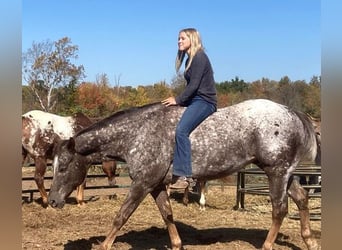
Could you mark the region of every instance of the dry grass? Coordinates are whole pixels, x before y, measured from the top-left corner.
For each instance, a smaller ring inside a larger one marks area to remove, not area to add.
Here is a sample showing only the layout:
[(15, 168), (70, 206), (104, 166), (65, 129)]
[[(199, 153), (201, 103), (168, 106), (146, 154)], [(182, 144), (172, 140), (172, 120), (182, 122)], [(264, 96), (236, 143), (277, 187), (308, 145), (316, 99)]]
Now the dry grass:
[[(241, 249), (245, 250), (261, 248), (271, 222), (271, 205), (267, 196), (260, 196), (246, 195), (245, 210), (232, 210), (235, 203), (235, 187), (225, 187), (223, 191), (218, 186), (210, 186), (206, 197), (207, 201), (206, 211), (199, 211), (198, 198), (196, 194), (190, 194), (190, 204), (186, 207), (181, 202), (182, 194), (175, 193), (171, 195), (175, 221), (185, 249), (193, 250), (202, 249)], [(61, 211), (50, 208), (46, 209), (42, 208), (37, 199), (31, 203), (23, 203), (22, 208), (22, 219), (23, 223), (22, 238), (22, 249), (44, 249), (86, 250), (95, 249), (99, 241), (103, 241), (111, 226), (113, 218), (119, 209), (125, 197), (126, 190), (117, 189), (115, 198), (111, 199), (100, 190), (96, 191), (102, 193), (92, 194), (90, 190), (86, 191), (87, 205), (81, 208), (76, 205), (74, 198), (69, 198), (66, 205)], [(170, 243), (166, 227), (152, 198), (148, 196), (133, 214), (121, 230), (111, 249), (170, 249)], [(306, 248), (300, 236), (299, 221), (286, 217), (273, 249), (279, 250), (292, 249), (297, 250)], [(312, 221), (311, 223), (315, 238), (321, 243), (321, 221)], [(321, 209), (320, 199), (310, 199), (310, 207), (317, 209)], [(296, 213), (293, 203), (290, 203), (290, 213)]]

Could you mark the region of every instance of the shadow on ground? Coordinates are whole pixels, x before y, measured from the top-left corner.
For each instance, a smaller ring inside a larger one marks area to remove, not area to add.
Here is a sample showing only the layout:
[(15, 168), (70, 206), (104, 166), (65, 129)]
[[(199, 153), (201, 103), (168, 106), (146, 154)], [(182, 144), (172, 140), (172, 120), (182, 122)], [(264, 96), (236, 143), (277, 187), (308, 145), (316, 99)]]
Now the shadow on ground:
[[(200, 245), (203, 246), (218, 243), (227, 243), (235, 241), (242, 241), (247, 242), (257, 249), (261, 248), (267, 234), (267, 230), (253, 229), (229, 228), (201, 229), (200, 230), (188, 225), (181, 223), (176, 223), (177, 228), (182, 239), (183, 246), (196, 246)], [(131, 247), (128, 249), (153, 249), (162, 250), (170, 248), (170, 242), (167, 230), (163, 228), (152, 227), (142, 231), (131, 231), (117, 237), (113, 245), (119, 247), (119, 245), (123, 243), (127, 244)], [(105, 236), (97, 236), (86, 239), (81, 239), (74, 241), (70, 241), (64, 246), (64, 250), (90, 250), (93, 246), (97, 245), (105, 239)], [(287, 241), (289, 237), (279, 232), (276, 242), (278, 245), (285, 246), (294, 250), (301, 250), (301, 248)]]

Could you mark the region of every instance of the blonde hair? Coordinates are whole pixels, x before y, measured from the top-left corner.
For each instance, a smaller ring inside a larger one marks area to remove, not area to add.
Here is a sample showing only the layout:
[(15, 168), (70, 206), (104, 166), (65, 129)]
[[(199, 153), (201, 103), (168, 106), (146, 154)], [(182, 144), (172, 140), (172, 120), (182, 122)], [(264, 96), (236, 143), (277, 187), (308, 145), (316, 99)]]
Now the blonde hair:
[[(202, 43), (201, 38), (199, 33), (196, 29), (192, 28), (187, 28), (179, 31), (179, 33), (184, 32), (186, 35), (190, 40), (190, 47), (188, 51), (188, 61), (186, 65), (185, 66), (185, 71), (186, 71), (190, 68), (193, 58), (198, 51), (204, 49)], [(177, 72), (178, 72), (181, 66), (185, 56), (186, 52), (178, 50), (176, 58), (175, 67)]]

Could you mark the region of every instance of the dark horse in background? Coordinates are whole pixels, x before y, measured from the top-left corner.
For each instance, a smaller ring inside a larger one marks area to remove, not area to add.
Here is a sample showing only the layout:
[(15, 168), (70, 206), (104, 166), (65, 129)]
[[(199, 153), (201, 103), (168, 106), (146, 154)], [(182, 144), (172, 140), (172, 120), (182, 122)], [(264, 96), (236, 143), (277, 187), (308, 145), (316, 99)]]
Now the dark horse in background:
[[(28, 156), (34, 160), (35, 166), (35, 171), (34, 178), (42, 198), (43, 206), (48, 207), (48, 197), (44, 185), (44, 177), (47, 165), (47, 161), (53, 159), (53, 148), (59, 139), (67, 139), (73, 136), (77, 132), (87, 127), (93, 123), (88, 117), (81, 113), (78, 113), (72, 116), (60, 116), (50, 113), (38, 110), (32, 110), (22, 115), (22, 158), (23, 165)], [(103, 162), (102, 167), (108, 178), (109, 185), (115, 185), (115, 179), (116, 161), (109, 161), (107, 162)], [(84, 204), (84, 193), (85, 181), (82, 184), (78, 186), (76, 198), (79, 205)]]
[[(308, 193), (291, 174), (301, 160), (313, 160), (317, 154), (317, 143), (312, 124), (306, 115), (292, 110), (285, 106), (264, 99), (257, 99), (243, 102), (235, 105), (220, 109), (201, 124), (190, 136), (192, 145), (193, 178), (202, 181), (220, 178), (236, 172), (248, 164), (253, 163), (265, 171), (269, 181), (270, 196), (272, 204), (272, 225), (264, 242), (262, 249), (271, 250), (288, 209), (288, 195), (293, 199), (299, 210), (302, 237), (308, 249), (313, 250), (319, 249), (317, 242), (313, 237), (310, 226), (308, 203)], [(166, 107), (160, 104), (153, 104), (118, 112), (111, 116), (100, 121), (81, 131), (68, 140), (60, 142), (57, 146), (54, 161), (54, 168), (55, 172), (49, 196), (49, 204), (53, 207), (63, 208), (65, 200), (76, 186), (83, 182), (86, 175), (86, 164), (97, 159), (112, 159), (126, 161), (132, 181), (130, 189), (124, 202), (114, 220), (112, 228), (105, 240), (101, 244), (101, 248), (109, 250), (121, 228), (147, 195), (151, 194), (154, 199), (167, 226), (173, 250), (182, 249), (182, 242), (175, 225), (170, 202), (166, 187), (171, 182), (175, 127), (184, 109), (176, 106)]]

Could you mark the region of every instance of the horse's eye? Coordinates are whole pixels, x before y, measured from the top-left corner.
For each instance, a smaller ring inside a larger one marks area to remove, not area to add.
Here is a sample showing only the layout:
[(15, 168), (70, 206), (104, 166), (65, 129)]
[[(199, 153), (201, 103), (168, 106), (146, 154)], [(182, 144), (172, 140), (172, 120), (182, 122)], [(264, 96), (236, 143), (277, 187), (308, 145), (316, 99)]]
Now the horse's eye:
[(65, 156), (61, 156), (59, 160), (60, 162), (60, 164), (67, 164), (68, 160), (69, 159)]

